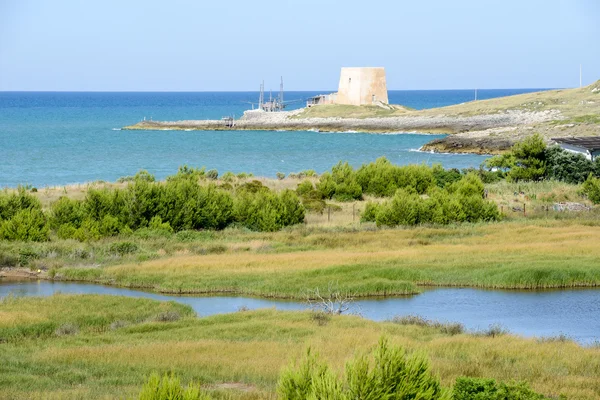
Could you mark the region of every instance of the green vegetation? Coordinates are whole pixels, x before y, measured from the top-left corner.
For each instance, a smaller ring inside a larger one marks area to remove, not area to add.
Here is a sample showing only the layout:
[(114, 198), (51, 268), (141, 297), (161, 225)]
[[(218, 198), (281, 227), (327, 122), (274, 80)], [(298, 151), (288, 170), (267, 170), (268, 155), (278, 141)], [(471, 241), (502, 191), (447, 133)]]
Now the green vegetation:
[(387, 340), (382, 338), (372, 355), (374, 359), (372, 363), (366, 356), (359, 357), (346, 365), (346, 375), (344, 380), (340, 380), (329, 368), (327, 364), (321, 363), (309, 350), (305, 359), (300, 366), (288, 370), (283, 373), (278, 384), (278, 390), (280, 398), (288, 400), (323, 399), (339, 400), (362, 399), (402, 400), (407, 399), (421, 399), (426, 400), (451, 399), (450, 392), (443, 390), (438, 379), (431, 372), (429, 362), (421, 355), (407, 356), (403, 349), (391, 346)]
[(173, 302), (164, 302), (160, 303), (145, 299), (132, 299), (114, 296), (89, 295), (85, 296), (61, 295), (55, 295), (45, 298), (31, 298), (27, 299), (11, 297), (0, 299), (1, 310), (0, 315), (0, 342), (16, 342), (27, 339), (44, 339), (68, 335), (106, 332), (118, 326), (123, 327), (144, 322), (152, 324), (162, 320), (169, 314), (174, 321), (180, 318), (190, 317), (195, 314), (190, 307)]
[[(419, 293), (419, 285), (453, 285), (498, 288), (532, 288), (598, 286), (600, 281), (593, 238), (600, 223), (599, 209), (589, 207), (600, 187), (595, 177), (582, 186), (550, 180), (534, 181), (502, 180), (503, 172), (445, 170), (441, 167), (414, 166), (398, 167), (383, 158), (357, 169), (340, 162), (328, 173), (302, 180), (235, 180), (231, 182), (204, 180), (205, 171), (185, 167), (164, 183), (153, 182), (146, 173), (121, 187), (93, 187), (58, 198), (48, 193), (6, 192), (0, 197), (7, 220), (2, 222), (2, 234), (16, 240), (0, 240), (0, 267), (26, 267), (46, 278), (89, 281), (175, 293), (232, 293), (302, 299), (308, 289), (324, 289), (332, 282), (359, 296)], [(552, 210), (556, 202), (579, 202), (581, 212)], [(45, 226), (16, 214), (33, 210), (44, 218)], [(50, 241), (32, 242), (33, 232), (45, 232)], [(522, 159), (541, 152), (524, 151)], [(360, 196), (364, 200), (340, 201)], [(556, 250), (570, 248), (570, 253)], [(529, 144), (520, 148), (536, 148)]]
[[(323, 323), (314, 318), (312, 312), (283, 312), (270, 309), (240, 312), (203, 318), (195, 317), (187, 307), (169, 303), (120, 297), (79, 295), (75, 296), (57, 295), (45, 298), (11, 298), (0, 306), (1, 339), (6, 339), (5, 332), (31, 332), (36, 324), (57, 320), (60, 325), (71, 323), (80, 329), (61, 336), (51, 332), (41, 340), (32, 335), (12, 336), (0, 343), (0, 397), (15, 399), (77, 399), (138, 398), (150, 375), (178, 377), (153, 381), (152, 388), (167, 386), (178, 392), (190, 384), (215, 399), (275, 399), (282, 372), (292, 361), (302, 359), (308, 347), (337, 379), (343, 378), (346, 365), (351, 364), (353, 371), (365, 371), (367, 376), (384, 377), (376, 370), (374, 361), (364, 356), (379, 351), (375, 345), (383, 335), (389, 340), (386, 362), (392, 363), (427, 358), (430, 373), (415, 371), (429, 382), (438, 382), (441, 387), (455, 392), (460, 377), (487, 378), (498, 382), (527, 381), (534, 391), (556, 399), (561, 394), (572, 400), (596, 399), (600, 394), (600, 347), (585, 348), (569, 341), (542, 341), (509, 335), (487, 336), (447, 333), (434, 326), (370, 321), (353, 316), (331, 316)], [(167, 311), (180, 313), (178, 319), (158, 318)], [(369, 360), (369, 367), (365, 368), (361, 360)], [(361, 378), (353, 382), (368, 382)]]
[(582, 193), (588, 197), (590, 201), (591, 201), (595, 204), (600, 204), (600, 179), (595, 177), (590, 174), (582, 186)]
[(587, 159), (583, 155), (570, 153), (557, 146), (547, 147), (541, 135), (535, 134), (515, 144), (510, 152), (505, 154), (488, 159), (484, 164), (490, 169), (495, 168), (508, 171), (506, 176), (509, 181), (537, 181), (545, 179), (552, 179), (569, 183), (582, 183), (591, 174), (600, 176), (600, 158), (593, 162)]
[(144, 386), (139, 396), (139, 400), (210, 400), (210, 396), (202, 392), (202, 389), (198, 386), (190, 384), (187, 388), (182, 387), (178, 378), (172, 375), (165, 374), (162, 378), (156, 373), (152, 374)]
[(427, 198), (422, 198), (416, 193), (412, 193), (403, 189), (398, 190), (391, 200), (383, 203), (369, 203), (366, 207), (361, 220), (367, 222), (375, 222), (379, 226), (416, 225), (430, 223), (443, 225), (451, 223), (462, 222), (496, 221), (501, 218), (497, 205), (493, 202), (484, 200), (484, 186), (480, 179), (474, 174), (468, 174), (458, 182), (448, 185), (444, 189), (436, 188), (429, 190)]
[(453, 400), (506, 400), (510, 399), (519, 400), (544, 400), (546, 397), (531, 390), (528, 384), (524, 382), (509, 384), (503, 382), (498, 384), (495, 380), (491, 379), (473, 378), (468, 378), (462, 377), (457, 379), (456, 383), (453, 390)]
[(44, 243), (26, 246), (6, 242), (0, 249), (14, 265), (24, 263), (34, 270), (48, 268), (47, 276), (59, 279), (88, 281), (174, 293), (232, 293), (273, 297), (304, 299), (308, 289), (326, 289), (331, 282), (336, 282), (340, 288), (357, 296), (398, 295), (420, 292), (419, 285), (442, 285), (526, 289), (560, 287), (599, 286), (600, 282), (597, 241), (600, 218), (596, 213), (583, 220), (555, 219), (562, 213), (552, 213), (549, 218), (524, 219), (493, 224), (476, 224), (390, 229), (377, 229), (365, 223), (364, 228), (298, 228), (268, 234), (243, 231), (203, 232), (185, 231), (173, 236), (135, 237), (127, 241), (117, 238), (82, 244), (76, 242)]
[(89, 188), (84, 200), (74, 200), (64, 196), (51, 204), (48, 214), (43, 213), (39, 200), (21, 188), (17, 193), (0, 194), (0, 238), (9, 240), (32, 241), (44, 241), (49, 239), (50, 227), (58, 238), (84, 241), (130, 233), (142, 229), (161, 230), (165, 232), (191, 230), (221, 230), (233, 224), (260, 231), (275, 231), (287, 226), (301, 223), (304, 219), (304, 209), (294, 192), (287, 190), (276, 193), (256, 181), (234, 188), (212, 184), (199, 184), (200, 179), (216, 179), (216, 174), (182, 166), (177, 175), (168, 177), (166, 183), (156, 183), (151, 175), (143, 171), (137, 175), (125, 189), (101, 189)]

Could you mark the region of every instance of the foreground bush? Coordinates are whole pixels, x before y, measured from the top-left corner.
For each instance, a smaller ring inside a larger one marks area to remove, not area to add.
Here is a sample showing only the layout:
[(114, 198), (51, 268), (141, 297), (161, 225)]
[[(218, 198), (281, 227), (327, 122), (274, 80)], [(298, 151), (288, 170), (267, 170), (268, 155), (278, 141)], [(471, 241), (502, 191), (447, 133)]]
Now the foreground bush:
[(278, 385), (278, 392), (281, 399), (290, 400), (321, 399), (337, 400), (352, 399), (451, 399), (450, 394), (442, 388), (437, 377), (432, 374), (428, 361), (424, 357), (417, 355), (409, 356), (401, 348), (390, 346), (387, 340), (381, 339), (378, 346), (372, 354), (373, 361), (368, 357), (359, 357), (346, 365), (346, 373), (344, 379), (340, 379), (327, 365), (319, 362), (317, 358), (309, 350), (303, 363), (296, 369), (292, 368), (286, 371), (281, 375)]
[(543, 400), (547, 398), (542, 395), (537, 393), (530, 389), (527, 383), (523, 382), (515, 383), (497, 383), (494, 379), (472, 378), (458, 378), (453, 390), (453, 400)]
[(139, 400), (210, 400), (210, 396), (202, 392), (201, 388), (197, 385), (189, 385), (186, 389), (182, 386), (178, 378), (172, 375), (165, 374), (162, 378), (157, 374), (152, 374), (144, 386), (139, 396)]

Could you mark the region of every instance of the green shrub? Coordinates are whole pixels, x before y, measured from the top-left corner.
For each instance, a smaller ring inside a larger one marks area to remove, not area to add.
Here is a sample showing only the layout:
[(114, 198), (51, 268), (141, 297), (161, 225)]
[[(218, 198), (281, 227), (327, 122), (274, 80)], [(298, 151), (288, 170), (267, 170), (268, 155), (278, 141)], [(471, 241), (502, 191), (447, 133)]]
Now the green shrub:
[(219, 175), (217, 170), (215, 169), (211, 169), (206, 172), (206, 178), (210, 180), (217, 180)]
[(67, 197), (63, 196), (51, 205), (51, 208), (49, 220), (50, 226), (55, 229), (59, 228), (63, 225), (69, 225), (75, 228), (79, 228), (85, 216), (85, 211), (81, 201), (73, 200)]
[(160, 216), (155, 216), (150, 220), (149, 227), (150, 229), (156, 231), (162, 231), (168, 233), (173, 233), (173, 229), (168, 222), (163, 222)]
[(49, 240), (49, 227), (46, 218), (41, 209), (35, 208), (27, 208), (16, 212), (11, 218), (5, 221), (0, 221), (0, 239), (15, 241), (29, 241), (40, 242)]
[(587, 159), (581, 154), (577, 154), (566, 151), (558, 146), (552, 146), (546, 149), (546, 178), (573, 184), (578, 184), (584, 182), (589, 175), (596, 172), (596, 164)]
[(19, 249), (18, 264), (24, 267), (29, 266), (31, 261), (32, 261), (39, 258), (40, 254), (33, 249), (29, 247), (23, 247)]
[(600, 179), (594, 177), (590, 174), (583, 184), (582, 187), (581, 192), (591, 201), (595, 204), (600, 204)]
[(389, 200), (380, 204), (368, 203), (361, 217), (362, 222), (376, 222), (378, 226), (414, 225), (427, 223), (444, 224), (459, 222), (495, 221), (501, 219), (497, 204), (483, 199), (484, 192), (483, 184), (478, 176), (474, 174), (468, 174), (459, 181), (448, 185), (443, 190), (436, 186), (430, 187), (428, 195), (424, 197), (405, 189), (398, 189), (395, 195)]
[(291, 368), (283, 372), (278, 383), (278, 393), (281, 398), (293, 400), (315, 399), (420, 399), (424, 400), (433, 399), (450, 399), (450, 393), (442, 389), (438, 378), (433, 375), (428, 362), (423, 356), (417, 355), (408, 356), (405, 351), (400, 348), (390, 346), (387, 340), (381, 339), (378, 346), (372, 354), (372, 360), (368, 357), (359, 357), (347, 364), (345, 378), (341, 380), (332, 372), (326, 364), (320, 362), (309, 350), (305, 359), (298, 368)]
[(221, 176), (221, 180), (225, 182), (231, 182), (235, 180), (235, 174), (229, 171), (227, 171)]
[(252, 230), (259, 231), (275, 231), (287, 226), (298, 224), (304, 222), (305, 210), (296, 194), (292, 191), (286, 190), (278, 194), (268, 191), (261, 190), (255, 193), (244, 191), (239, 194), (235, 199), (234, 208), (235, 219), (244, 226)]
[(189, 180), (194, 182), (198, 182), (198, 180), (205, 178), (206, 172), (205, 168), (203, 167), (199, 169), (197, 168), (185, 166), (179, 166), (177, 174), (167, 177), (168, 181), (184, 179), (185, 180)]
[(297, 196), (306, 197), (314, 197), (311, 195), (316, 192), (314, 186), (312, 182), (308, 180), (305, 180), (299, 184), (295, 192), (299, 195)]
[(361, 222), (376, 222), (376, 216), (378, 208), (379, 205), (377, 203), (369, 202), (366, 205), (364, 210), (361, 216)]
[(327, 173), (322, 174), (320, 180), (316, 185), (316, 189), (322, 199), (330, 199), (334, 196), (336, 189), (336, 184), (333, 178), (330, 173), (326, 172)]
[(512, 383), (497, 383), (494, 379), (475, 378), (459, 377), (456, 381), (453, 391), (453, 400), (542, 400), (547, 399), (543, 395), (536, 393), (529, 388), (528, 384), (524, 382)]
[(122, 177), (117, 180), (118, 183), (131, 182), (138, 180), (150, 182), (154, 182), (155, 180), (155, 176), (151, 174), (146, 170), (141, 170), (134, 176), (126, 176)]
[(512, 181), (535, 181), (543, 179), (546, 175), (546, 146), (542, 137), (538, 134), (534, 134), (516, 143), (508, 154), (493, 157), (485, 161), (484, 165), (491, 169), (495, 169), (508, 170), (507, 178)]
[(333, 167), (332, 166), (331, 174), (323, 174), (321, 179), (327, 181), (322, 191), (317, 185), (317, 190), (323, 194), (323, 198), (333, 198), (339, 201), (345, 201), (358, 200), (362, 198), (362, 189), (360, 185), (356, 180), (356, 175), (352, 167), (347, 162), (343, 163), (341, 161)]
[(399, 189), (403, 189), (420, 194), (424, 194), (436, 181), (433, 169), (425, 165), (413, 165), (401, 166), (393, 165), (386, 157), (381, 157), (374, 162), (362, 166), (356, 173), (356, 179), (365, 194), (369, 194), (380, 197), (391, 196)]
[(17, 192), (9, 195), (0, 192), (0, 221), (4, 220), (8, 220), (12, 218), (20, 211), (34, 209), (41, 210), (41, 203), (37, 198), (28, 193), (24, 187), (18, 187)]
[(281, 180), (285, 179), (286, 175), (286, 174), (281, 172), (277, 172), (276, 175), (277, 179), (280, 180)]
[(133, 242), (125, 241), (123, 242), (118, 242), (114, 243), (109, 246), (109, 250), (110, 252), (121, 256), (136, 253), (139, 249), (138, 245)]
[(441, 164), (434, 164), (432, 168), (432, 172), (436, 183), (438, 187), (443, 188), (452, 183), (459, 181), (462, 177), (461, 172), (455, 168), (447, 170), (443, 168)]
[(179, 379), (172, 374), (170, 375), (165, 374), (162, 378), (157, 374), (155, 373), (150, 376), (148, 380), (144, 385), (142, 390), (139, 396), (139, 400), (209, 400), (211, 396), (209, 396), (201, 390), (200, 386), (191, 384), (186, 389), (182, 386)]

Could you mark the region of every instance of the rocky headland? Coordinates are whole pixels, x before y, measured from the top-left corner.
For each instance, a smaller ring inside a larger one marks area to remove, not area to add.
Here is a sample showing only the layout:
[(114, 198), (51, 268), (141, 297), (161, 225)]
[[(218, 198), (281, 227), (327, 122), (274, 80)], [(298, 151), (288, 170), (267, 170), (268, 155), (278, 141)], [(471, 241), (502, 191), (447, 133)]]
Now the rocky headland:
[(122, 129), (129, 130), (312, 130), (327, 132), (359, 132), (382, 133), (400, 132), (439, 133), (449, 134), (445, 138), (433, 140), (422, 147), (423, 151), (487, 154), (498, 154), (507, 150), (518, 140), (535, 132), (539, 133), (549, 141), (554, 137), (600, 135), (600, 81), (587, 87), (576, 89), (552, 90), (472, 102), (434, 109), (413, 110), (400, 106), (361, 106), (322, 105), (293, 111), (270, 113), (258, 111), (248, 111), (238, 120), (143, 121)]

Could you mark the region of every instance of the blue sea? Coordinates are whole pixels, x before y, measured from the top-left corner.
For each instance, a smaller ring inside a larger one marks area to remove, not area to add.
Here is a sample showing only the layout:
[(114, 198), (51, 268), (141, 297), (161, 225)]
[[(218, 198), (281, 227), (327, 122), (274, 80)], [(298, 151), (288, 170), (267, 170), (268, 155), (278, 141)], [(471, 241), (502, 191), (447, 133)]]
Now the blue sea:
[[(0, 92), (0, 187), (14, 187), (18, 185), (49, 186), (88, 182), (98, 180), (113, 181), (122, 176), (132, 175), (144, 168), (160, 178), (175, 173), (178, 167), (185, 164), (219, 171), (250, 172), (258, 176), (274, 177), (277, 172), (289, 173), (307, 169), (323, 172), (342, 159), (356, 166), (383, 156), (398, 164), (423, 163), (439, 163), (448, 168), (478, 167), (485, 157), (474, 155), (433, 154), (417, 151), (423, 144), (442, 135), (338, 133), (243, 131), (120, 131), (121, 126), (133, 124), (145, 118), (157, 120), (216, 119), (228, 115), (241, 116), (258, 98), (258, 93), (246, 92), (109, 93), (105, 92)], [(445, 90), (441, 91), (389, 91), (389, 102), (420, 109), (456, 104), (473, 100), (475, 92), (468, 90)], [(540, 89), (516, 89), (512, 90), (479, 90), (478, 99), (485, 99), (535, 91)], [(326, 91), (286, 92), (286, 100), (300, 100), (291, 104), (290, 109), (302, 107), (306, 98)]]

